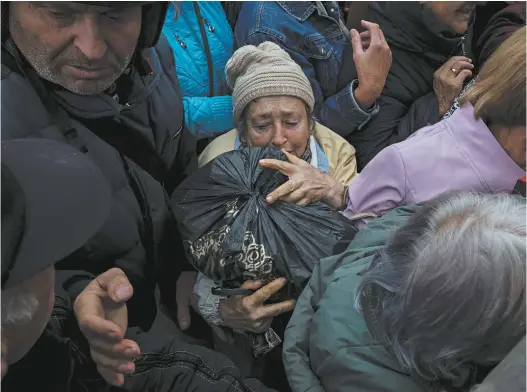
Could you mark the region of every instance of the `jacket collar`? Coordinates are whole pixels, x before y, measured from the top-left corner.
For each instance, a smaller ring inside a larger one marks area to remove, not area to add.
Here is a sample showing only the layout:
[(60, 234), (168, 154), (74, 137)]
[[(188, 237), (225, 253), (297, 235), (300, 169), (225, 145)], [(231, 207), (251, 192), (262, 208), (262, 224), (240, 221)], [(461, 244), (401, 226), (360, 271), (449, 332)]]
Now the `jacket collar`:
[(315, 2), (311, 1), (307, 2), (308, 1), (292, 1), (288, 2), (282, 1), (277, 1), (278, 5), (285, 11), (296, 19), (301, 22), (305, 22), (317, 9)]
[(142, 57), (136, 61), (128, 75), (120, 76), (128, 78), (127, 83), (130, 83), (130, 92), (127, 98), (126, 102), (119, 102), (111, 96), (105, 92), (97, 95), (89, 96), (78, 95), (62, 88), (57, 87), (53, 92), (58, 103), (70, 113), (81, 118), (93, 119), (111, 116), (119, 116), (123, 109), (132, 109), (142, 104), (160, 81), (162, 69), (158, 56), (154, 54), (154, 49), (145, 49)]

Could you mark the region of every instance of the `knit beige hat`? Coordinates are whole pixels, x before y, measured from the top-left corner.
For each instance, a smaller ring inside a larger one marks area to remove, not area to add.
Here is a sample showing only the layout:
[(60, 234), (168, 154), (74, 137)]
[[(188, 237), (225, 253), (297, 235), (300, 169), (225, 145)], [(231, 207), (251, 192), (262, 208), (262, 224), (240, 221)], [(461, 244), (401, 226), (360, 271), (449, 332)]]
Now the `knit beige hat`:
[(314, 94), (310, 83), (300, 66), (294, 62), (288, 54), (276, 44), (271, 42), (265, 42), (256, 47), (251, 45), (243, 46), (236, 51), (228, 62), (225, 68), (227, 82), (232, 91), (234, 119), (238, 121), (247, 105), (255, 99), (268, 96), (294, 96), (304, 101), (312, 112), (314, 105)]

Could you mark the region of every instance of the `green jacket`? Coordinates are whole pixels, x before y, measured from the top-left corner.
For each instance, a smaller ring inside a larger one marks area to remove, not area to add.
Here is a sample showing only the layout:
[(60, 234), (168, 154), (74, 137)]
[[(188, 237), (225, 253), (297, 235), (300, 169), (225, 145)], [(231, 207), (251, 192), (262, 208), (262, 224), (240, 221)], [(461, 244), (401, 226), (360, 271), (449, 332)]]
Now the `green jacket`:
[(394, 355), (383, 345), (376, 342), (368, 331), (364, 318), (354, 307), (355, 290), (361, 279), (359, 273), (369, 266), (375, 253), (384, 247), (393, 232), (407, 220), (419, 207), (414, 205), (393, 210), (381, 218), (374, 220), (358, 233), (346, 251), (342, 254), (322, 260), (315, 269), (311, 279), (298, 301), (294, 313), (286, 330), (283, 351), (285, 368), (291, 385), (294, 392), (419, 392), (434, 390), (430, 385), (410, 377), (399, 365)]

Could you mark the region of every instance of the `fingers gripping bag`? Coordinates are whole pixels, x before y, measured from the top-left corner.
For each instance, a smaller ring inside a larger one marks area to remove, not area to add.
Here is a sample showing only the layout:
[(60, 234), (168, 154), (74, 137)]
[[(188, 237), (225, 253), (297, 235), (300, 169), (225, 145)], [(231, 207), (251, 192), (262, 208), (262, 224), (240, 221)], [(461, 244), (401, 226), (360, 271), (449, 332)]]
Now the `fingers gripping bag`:
[(310, 277), (315, 265), (323, 258), (343, 252), (356, 233), (354, 225), (346, 218), (324, 203), (318, 202), (305, 207), (279, 200), (270, 205), (264, 200), (268, 194), (287, 181), (287, 177), (277, 171), (260, 167), (259, 162), (263, 158), (287, 161), (285, 154), (274, 148), (245, 148), (222, 154), (187, 178), (172, 195), (172, 207), (178, 223), (188, 258), (195, 268), (214, 281), (229, 289), (238, 288), (247, 280), (260, 280), (266, 283), (280, 277), (288, 278), (288, 284), (272, 301), (279, 301), (298, 297)]

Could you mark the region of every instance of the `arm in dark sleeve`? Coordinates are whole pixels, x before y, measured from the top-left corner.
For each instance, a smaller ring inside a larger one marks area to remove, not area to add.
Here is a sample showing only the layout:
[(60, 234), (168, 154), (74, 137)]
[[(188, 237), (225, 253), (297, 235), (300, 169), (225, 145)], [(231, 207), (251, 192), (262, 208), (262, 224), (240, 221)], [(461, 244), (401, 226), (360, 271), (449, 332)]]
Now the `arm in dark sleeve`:
[(169, 169), (167, 179), (165, 183), (165, 188), (168, 194), (171, 195), (175, 188), (186, 178), (198, 168), (198, 163), (196, 151), (197, 141), (196, 137), (190, 132), (184, 124), (182, 124), (181, 134), (179, 136), (179, 142), (177, 146), (177, 151), (175, 160)]
[(140, 391), (145, 392), (151, 391), (162, 392), (195, 391), (222, 392), (272, 392), (273, 390), (264, 386), (260, 381), (251, 378), (245, 379), (241, 376), (239, 371), (229, 359), (221, 354), (200, 346), (185, 344), (168, 335), (152, 336), (148, 333), (139, 335), (136, 340), (144, 354), (140, 355), (135, 361), (136, 371), (134, 375), (125, 377), (125, 389), (132, 392)]
[(430, 92), (415, 101), (410, 108), (408, 112), (400, 121), (397, 127), (397, 131), (392, 136), (389, 141), (389, 144), (399, 143), (421, 128), (434, 124), (441, 120), (439, 113), (439, 105), (434, 92)]
[(319, 118), (322, 124), (344, 137), (365, 125), (374, 115), (377, 111), (375, 106), (372, 110), (365, 111), (360, 107), (355, 99), (353, 91), (355, 81), (350, 82), (339, 92), (325, 100), (320, 84), (316, 78), (314, 68), (304, 55), (288, 47), (279, 39), (273, 36), (262, 33), (253, 33), (248, 36), (244, 43), (257, 46), (263, 42), (268, 41), (274, 42), (287, 52), (296, 63), (300, 65), (306, 76), (310, 82), (313, 90), (315, 101), (315, 113)]
[(80, 270), (56, 270), (55, 277), (55, 293), (61, 297), (67, 295), (72, 304), (73, 304), (76, 298), (95, 277), (92, 273)]
[(408, 108), (406, 105), (395, 99), (384, 95), (380, 97), (380, 113), (374, 118), (362, 129), (349, 135), (347, 140), (355, 147), (359, 172), (382, 150), (386, 147), (404, 140), (419, 129), (429, 124), (433, 124), (440, 120), (437, 100), (432, 92), (418, 99)]

